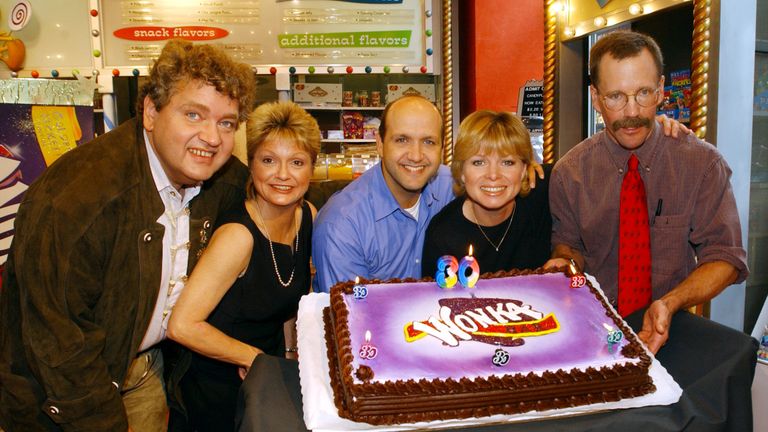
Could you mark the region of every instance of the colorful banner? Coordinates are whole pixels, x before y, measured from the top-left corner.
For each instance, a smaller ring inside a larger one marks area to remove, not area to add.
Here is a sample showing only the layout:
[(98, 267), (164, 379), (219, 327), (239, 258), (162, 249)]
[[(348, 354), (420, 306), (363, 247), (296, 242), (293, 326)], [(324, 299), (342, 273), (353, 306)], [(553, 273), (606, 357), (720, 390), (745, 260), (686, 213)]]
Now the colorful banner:
[(684, 123), (690, 122), (691, 79), (690, 78), (690, 70), (686, 69), (684, 70), (674, 71), (670, 72), (670, 76), (669, 85), (664, 87), (663, 102), (657, 111), (658, 114), (663, 114)]
[(4, 119), (3, 126), (0, 130), (0, 265), (5, 264), (12, 240), (15, 216), (22, 198), (29, 186), (52, 163), (65, 152), (90, 140), (94, 135), (93, 108), (80, 106), (42, 106), (18, 104), (0, 104), (0, 118)]

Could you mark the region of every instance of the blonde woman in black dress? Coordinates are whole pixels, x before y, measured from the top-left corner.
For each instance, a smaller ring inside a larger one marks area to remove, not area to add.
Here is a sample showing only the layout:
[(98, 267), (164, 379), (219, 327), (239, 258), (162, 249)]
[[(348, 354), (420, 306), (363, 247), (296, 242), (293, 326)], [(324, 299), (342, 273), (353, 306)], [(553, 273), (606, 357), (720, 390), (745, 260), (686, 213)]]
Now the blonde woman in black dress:
[(193, 351), (190, 366), (179, 383), (190, 426), (199, 431), (233, 430), (238, 388), (256, 356), (264, 354), (296, 358), (295, 320), (299, 298), (310, 289), (309, 257), (311, 248), (312, 221), (317, 209), (302, 199), (308, 188), (320, 142), (320, 131), (315, 120), (300, 107), (289, 102), (263, 104), (251, 114), (247, 129), (247, 153), (250, 172), (246, 201), (223, 215), (217, 222), (218, 227), (173, 311), (169, 326), (169, 336)]

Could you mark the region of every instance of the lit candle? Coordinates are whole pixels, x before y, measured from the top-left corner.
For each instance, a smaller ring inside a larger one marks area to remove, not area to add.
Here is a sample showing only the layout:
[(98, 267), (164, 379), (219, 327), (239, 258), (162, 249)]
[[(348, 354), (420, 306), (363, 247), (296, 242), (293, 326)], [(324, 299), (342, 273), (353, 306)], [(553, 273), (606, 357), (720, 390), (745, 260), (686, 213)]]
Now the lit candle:
[[(459, 271), (458, 275), (459, 281), (464, 288), (473, 288), (479, 279), (480, 274), (479, 265), (476, 259), (472, 256), (473, 250), (472, 244), (470, 245), (468, 255), (462, 258), (459, 264)], [(467, 274), (467, 270), (471, 270), (468, 276)]]
[(457, 273), (459, 266), (457, 259), (453, 256), (449, 255), (444, 255), (437, 259), (437, 271), (435, 277), (436, 282), (440, 288), (447, 289), (452, 289), (458, 280)]
[(366, 298), (368, 293), (366, 285), (360, 284), (360, 280), (359, 276), (356, 276), (355, 280), (355, 284), (353, 287), (353, 297), (356, 299), (362, 299)]
[(576, 260), (570, 259), (569, 261), (568, 268), (571, 276), (579, 275), (580, 273), (578, 266), (575, 261)]
[(370, 343), (371, 337), (371, 333), (368, 329), (365, 334), (365, 343), (361, 347), (359, 352), (359, 356), (363, 359), (370, 360), (374, 359), (377, 355), (377, 350), (376, 346)]
[(611, 326), (607, 324), (603, 323), (604, 328), (608, 331), (607, 338), (609, 352), (613, 352), (615, 347), (623, 338), (623, 334), (621, 330), (615, 329)]
[(571, 280), (570, 287), (573, 288), (578, 288), (584, 286), (586, 283), (586, 278), (579, 268), (575, 261), (571, 258), (567, 268), (566, 273), (570, 276)]

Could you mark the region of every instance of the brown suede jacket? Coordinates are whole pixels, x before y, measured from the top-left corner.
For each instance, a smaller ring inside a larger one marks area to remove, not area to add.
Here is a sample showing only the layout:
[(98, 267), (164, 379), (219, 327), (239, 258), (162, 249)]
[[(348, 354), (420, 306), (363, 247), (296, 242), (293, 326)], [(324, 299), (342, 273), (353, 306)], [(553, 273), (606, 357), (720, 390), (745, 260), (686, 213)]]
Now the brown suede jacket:
[[(119, 389), (130, 363), (135, 357), (150, 320), (160, 285), (163, 227), (156, 222), (164, 209), (150, 171), (140, 123), (133, 119), (104, 135), (63, 155), (27, 191), (16, 218), (13, 245), (6, 266), (0, 298), (0, 425), (9, 431), (66, 430), (90, 431), (127, 430), (127, 422)], [(249, 171), (234, 156), (213, 178), (203, 184), (201, 193), (191, 202), (189, 272), (210, 237), (218, 213), (244, 199), (244, 185)]]

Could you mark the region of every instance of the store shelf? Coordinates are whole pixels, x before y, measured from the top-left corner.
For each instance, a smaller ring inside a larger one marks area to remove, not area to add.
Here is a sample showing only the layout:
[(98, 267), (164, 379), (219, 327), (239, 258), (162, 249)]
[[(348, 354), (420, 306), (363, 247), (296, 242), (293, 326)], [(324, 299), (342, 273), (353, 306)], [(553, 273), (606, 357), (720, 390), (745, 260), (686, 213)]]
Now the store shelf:
[(324, 143), (374, 143), (377, 141), (374, 139), (322, 139), (321, 142)]

